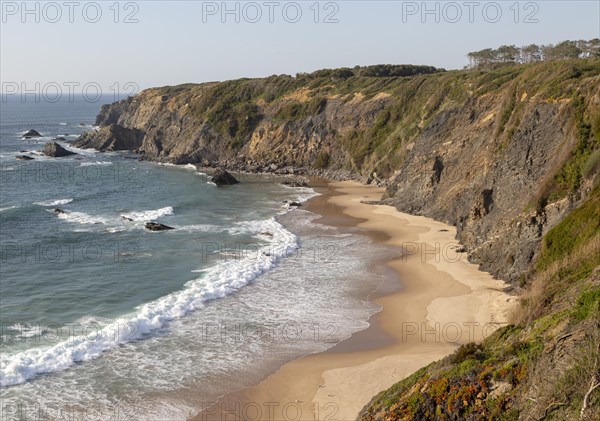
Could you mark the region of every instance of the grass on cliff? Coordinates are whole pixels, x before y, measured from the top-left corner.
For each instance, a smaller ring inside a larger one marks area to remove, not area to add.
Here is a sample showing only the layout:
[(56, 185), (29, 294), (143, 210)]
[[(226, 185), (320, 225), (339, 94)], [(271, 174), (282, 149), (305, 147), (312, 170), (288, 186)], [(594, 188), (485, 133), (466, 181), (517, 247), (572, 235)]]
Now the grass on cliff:
[[(457, 418), (471, 420), (512, 420), (544, 417), (549, 420), (579, 419), (584, 397), (589, 390), (591, 378), (600, 362), (600, 186), (598, 184), (583, 205), (571, 213), (545, 236), (541, 253), (533, 273), (529, 291), (525, 296), (512, 324), (498, 330), (480, 344), (469, 344), (462, 346), (453, 354), (420, 370), (375, 397), (361, 414), (361, 419), (418, 420), (451, 420)], [(594, 414), (600, 414), (600, 389), (588, 395), (589, 408), (585, 419), (594, 420)], [(556, 366), (555, 353), (560, 356), (562, 366)]]
[[(495, 124), (494, 136), (500, 152), (510, 144), (524, 116), (525, 104), (521, 99), (535, 97), (538, 102), (570, 102), (569, 108), (577, 142), (541, 196), (546, 202), (565, 196), (578, 188), (585, 177), (598, 172), (600, 165), (600, 156), (597, 152), (600, 148), (600, 107), (595, 101), (594, 96), (600, 72), (600, 59), (541, 63), (526, 65), (504, 65), (485, 70), (454, 71), (387, 81), (386, 85), (376, 85), (376, 91), (390, 95), (389, 105), (381, 111), (370, 128), (356, 132), (351, 132), (341, 139), (349, 155), (351, 168), (358, 171), (368, 168), (368, 172), (375, 170), (384, 175), (391, 175), (406, 156), (405, 147), (419, 136), (429, 125), (434, 124), (443, 116), (452, 116), (448, 111), (459, 111), (467, 107), (477, 98), (499, 95), (503, 98), (502, 108)], [(365, 89), (366, 94), (372, 96), (377, 93), (371, 89)]]
[[(369, 127), (357, 128), (348, 123), (348, 129), (337, 134), (343, 159), (330, 160), (327, 164), (365, 174), (375, 171), (382, 177), (391, 176), (408, 154), (408, 145), (431, 126), (449, 124), (445, 119), (471, 108), (477, 100), (499, 96), (502, 105), (492, 135), (500, 153), (511, 144), (526, 110), (522, 97), (533, 98), (539, 103), (562, 102), (572, 119), (572, 130), (577, 141), (566, 153), (563, 164), (539, 194), (539, 206), (575, 191), (585, 178), (600, 171), (600, 106), (594, 99), (600, 72), (600, 59), (544, 62), (524, 65), (501, 64), (485, 69), (443, 71), (425, 66), (373, 66), (362, 68), (323, 70), (297, 76), (277, 75), (260, 79), (242, 79), (216, 83), (161, 88), (160, 94), (186, 96), (184, 103), (189, 103), (194, 117), (207, 123), (230, 148), (238, 150), (249, 141), (254, 130), (263, 119), (269, 118), (276, 124), (304, 121), (322, 114), (330, 101), (368, 101), (376, 97), (385, 101), (385, 107), (375, 114)], [(476, 120), (460, 124), (473, 125), (473, 130), (479, 130)]]
[(576, 248), (588, 240), (596, 236), (600, 230), (600, 184), (597, 184), (587, 200), (583, 205), (576, 209), (566, 218), (550, 231), (546, 235), (543, 240), (542, 251), (537, 261), (537, 267), (538, 271), (545, 270), (552, 264), (559, 261), (567, 256), (572, 254)]

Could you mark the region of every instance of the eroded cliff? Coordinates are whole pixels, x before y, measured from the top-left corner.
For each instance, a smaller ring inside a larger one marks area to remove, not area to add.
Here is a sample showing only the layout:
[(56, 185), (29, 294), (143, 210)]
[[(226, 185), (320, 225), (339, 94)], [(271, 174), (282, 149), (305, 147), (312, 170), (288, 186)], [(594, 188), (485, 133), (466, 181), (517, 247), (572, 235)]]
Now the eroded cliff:
[(598, 170), (598, 139), (600, 131), (600, 62), (596, 59), (499, 66), (494, 69), (444, 72), (429, 68), (415, 68), (424, 73), (406, 77), (360, 76), (360, 72), (323, 71), (295, 77), (285, 76), (150, 89), (118, 103), (103, 106), (96, 122), (102, 129), (83, 136), (76, 145), (83, 147), (138, 150), (145, 159), (216, 166), (249, 171), (297, 172), (336, 178), (356, 178), (388, 182), (385, 202), (407, 212), (426, 215), (458, 226), (458, 236), (469, 252), (470, 259), (500, 278), (515, 282), (524, 275), (537, 254), (542, 236), (582, 200)]

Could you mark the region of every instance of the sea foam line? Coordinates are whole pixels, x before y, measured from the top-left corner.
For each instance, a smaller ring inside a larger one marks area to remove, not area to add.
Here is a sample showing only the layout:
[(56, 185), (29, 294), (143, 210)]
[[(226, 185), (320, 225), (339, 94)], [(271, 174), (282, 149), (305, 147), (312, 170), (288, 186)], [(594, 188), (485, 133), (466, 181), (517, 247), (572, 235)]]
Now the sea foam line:
[(73, 202), (73, 198), (69, 198), (65, 199), (62, 199), (50, 200), (38, 202), (33, 202), (33, 204), (46, 207), (53, 206), (69, 204), (69, 203)]
[(166, 215), (173, 215), (174, 211), (172, 207), (165, 207), (155, 210), (141, 211), (137, 211), (121, 214), (121, 217), (133, 220), (134, 221), (151, 221), (159, 218)]
[(251, 226), (257, 232), (270, 232), (273, 236), (268, 248), (269, 253), (261, 253), (216, 265), (206, 269), (203, 277), (187, 282), (182, 290), (171, 293), (154, 301), (138, 307), (137, 312), (129, 316), (121, 317), (109, 326), (85, 336), (74, 337), (50, 347), (28, 350), (10, 356), (6, 355), (0, 356), (0, 386), (5, 387), (21, 384), (41, 374), (61, 371), (70, 367), (77, 363), (91, 360), (123, 343), (140, 339), (173, 320), (181, 317), (204, 306), (205, 302), (227, 296), (247, 285), (264, 273), (278, 264), (281, 260), (295, 251), (299, 246), (297, 237), (272, 218), (264, 221), (255, 221)]

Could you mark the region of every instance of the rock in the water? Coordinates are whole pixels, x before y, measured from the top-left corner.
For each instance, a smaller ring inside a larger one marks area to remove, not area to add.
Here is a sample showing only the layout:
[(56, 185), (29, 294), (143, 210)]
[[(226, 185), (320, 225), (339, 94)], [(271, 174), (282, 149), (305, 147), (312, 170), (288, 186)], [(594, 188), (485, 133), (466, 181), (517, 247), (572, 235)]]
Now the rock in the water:
[(301, 207), (302, 205), (298, 202), (292, 202), (288, 204), (290, 205), (288, 206), (293, 207)]
[(45, 144), (43, 152), (45, 155), (53, 157), (63, 157), (72, 155), (76, 155), (76, 153), (70, 151), (64, 148), (56, 142), (49, 142)]
[(126, 216), (121, 216), (121, 218), (125, 220), (130, 222), (135, 221), (131, 218)]
[(51, 140), (56, 141), (66, 141), (66, 139), (67, 138), (61, 136), (57, 137)]
[(145, 224), (145, 228), (151, 231), (159, 231), (172, 230), (175, 228), (154, 222), (148, 222)]
[(55, 214), (64, 214), (67, 213), (63, 210), (59, 208), (54, 208), (52, 212)]
[(219, 186), (225, 186), (230, 185), (239, 184), (239, 181), (229, 173), (222, 169), (217, 169), (214, 173), (212, 177), (212, 182)]
[(24, 155), (20, 155), (16, 156), (16, 159), (19, 160), (34, 160), (34, 158), (30, 156)]
[(21, 136), (26, 139), (41, 137), (43, 136), (38, 132), (35, 130), (31, 129)]
[(281, 183), (289, 187), (309, 187), (307, 180), (300, 178), (295, 178), (297, 179), (287, 180)]

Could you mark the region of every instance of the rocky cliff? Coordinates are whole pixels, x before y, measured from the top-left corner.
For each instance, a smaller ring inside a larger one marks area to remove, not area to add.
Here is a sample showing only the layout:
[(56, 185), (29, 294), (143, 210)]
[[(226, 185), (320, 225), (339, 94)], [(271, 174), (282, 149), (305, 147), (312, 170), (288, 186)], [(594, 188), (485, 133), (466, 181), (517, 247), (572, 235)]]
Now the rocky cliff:
[(536, 256), (542, 236), (580, 202), (591, 187), (591, 181), (597, 171), (600, 104), (600, 65), (597, 59), (517, 65), (506, 65), (491, 69), (447, 72), (425, 67), (411, 67), (410, 76), (390, 76), (358, 68), (309, 74), (150, 89), (121, 102), (103, 106), (96, 122), (103, 128), (83, 136), (77, 146), (117, 150), (138, 150), (145, 159), (216, 166), (252, 171), (300, 172), (339, 178), (359, 178), (365, 181), (382, 180), (390, 184), (384, 201), (404, 211), (429, 216), (458, 226), (458, 238), (466, 246), (472, 260), (498, 277), (514, 282), (523, 276)]

